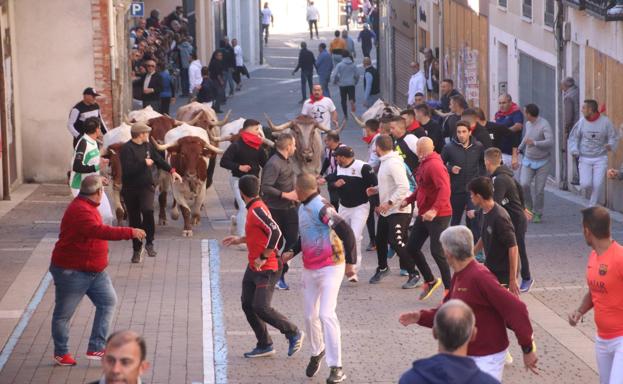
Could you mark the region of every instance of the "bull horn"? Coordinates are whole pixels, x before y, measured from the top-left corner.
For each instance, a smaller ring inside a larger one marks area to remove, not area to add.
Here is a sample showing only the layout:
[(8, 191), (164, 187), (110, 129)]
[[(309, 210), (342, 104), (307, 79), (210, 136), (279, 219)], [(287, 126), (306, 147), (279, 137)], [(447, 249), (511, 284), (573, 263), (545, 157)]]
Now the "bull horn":
[(286, 129), (291, 127), (293, 121), (289, 121), (280, 125), (275, 125), (267, 114), (264, 114), (266, 118), (271, 131), (282, 131)]
[(224, 151), (217, 147), (209, 143), (206, 143), (205, 148), (218, 154), (223, 154), (224, 152)]
[(108, 152), (108, 147), (102, 147), (102, 149), (100, 149), (100, 156), (103, 157), (107, 156)]
[(314, 127), (321, 130), (326, 133), (330, 132), (332, 130), (321, 124), (317, 123), (313, 125), (315, 126)]
[(201, 116), (204, 112), (202, 109), (195, 117), (188, 122), (188, 125), (195, 126), (196, 122), (200, 119)]
[(342, 131), (346, 125), (347, 121), (348, 120), (344, 119), (337, 129), (336, 130), (336, 131), (338, 134), (342, 132)]
[(223, 119), (224, 120), (217, 120), (216, 124), (215, 125), (220, 127), (228, 123), (230, 117), (231, 111), (232, 113), (231, 109), (228, 111)]
[(357, 124), (361, 127), (365, 127), (365, 122), (360, 118), (353, 112), (351, 110), (351, 114)]
[(268, 139), (264, 138), (262, 138), (262, 140), (263, 144), (264, 144), (272, 148), (275, 146), (275, 143), (272, 141)]
[(155, 148), (159, 151), (165, 151), (169, 148), (176, 145), (177, 143), (177, 141), (167, 144), (161, 144), (157, 142), (154, 138), (150, 136), (150, 139)]
[(124, 114), (123, 117), (123, 122), (128, 125), (132, 125), (132, 123), (129, 118), (127, 114)]
[(212, 139), (216, 142), (232, 141), (233, 135), (226, 135), (228, 136), (220, 137), (215, 137)]

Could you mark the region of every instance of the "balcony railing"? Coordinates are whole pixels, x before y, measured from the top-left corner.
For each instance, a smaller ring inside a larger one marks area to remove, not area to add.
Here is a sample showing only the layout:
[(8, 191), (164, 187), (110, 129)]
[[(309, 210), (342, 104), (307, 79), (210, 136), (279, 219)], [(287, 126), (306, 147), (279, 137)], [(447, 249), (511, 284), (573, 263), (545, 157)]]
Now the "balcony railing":
[(602, 20), (609, 21), (623, 21), (623, 0), (564, 0), (565, 4), (581, 10), (585, 10), (590, 14)]

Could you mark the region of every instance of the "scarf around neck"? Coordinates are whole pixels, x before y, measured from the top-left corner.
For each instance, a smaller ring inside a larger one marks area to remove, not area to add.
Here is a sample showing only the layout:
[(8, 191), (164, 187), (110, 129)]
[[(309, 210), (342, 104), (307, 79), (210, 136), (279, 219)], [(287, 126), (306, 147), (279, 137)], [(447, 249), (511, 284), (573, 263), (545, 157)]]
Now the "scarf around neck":
[(241, 132), (240, 136), (243, 142), (254, 149), (259, 149), (262, 143), (262, 138), (257, 135), (253, 134), (249, 132)]

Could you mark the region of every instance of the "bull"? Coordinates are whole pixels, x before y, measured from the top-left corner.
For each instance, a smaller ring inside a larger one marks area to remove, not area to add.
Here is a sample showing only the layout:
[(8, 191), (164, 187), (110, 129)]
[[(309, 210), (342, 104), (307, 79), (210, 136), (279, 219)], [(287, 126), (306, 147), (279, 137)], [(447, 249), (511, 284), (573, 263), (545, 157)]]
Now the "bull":
[(131, 139), (131, 126), (123, 123), (118, 127), (113, 129), (106, 133), (103, 138), (103, 145), (100, 153), (101, 157), (109, 158), (110, 178), (112, 182), (113, 198), (113, 204), (118, 226), (126, 216), (126, 211), (122, 201), (121, 194), (122, 181), (121, 164), (119, 155), (121, 146)]
[(359, 117), (352, 111), (351, 114), (358, 125), (360, 125), (363, 129), (365, 126), (365, 122), (370, 119), (379, 119), (385, 117), (399, 116), (400, 110), (396, 107), (379, 99)]

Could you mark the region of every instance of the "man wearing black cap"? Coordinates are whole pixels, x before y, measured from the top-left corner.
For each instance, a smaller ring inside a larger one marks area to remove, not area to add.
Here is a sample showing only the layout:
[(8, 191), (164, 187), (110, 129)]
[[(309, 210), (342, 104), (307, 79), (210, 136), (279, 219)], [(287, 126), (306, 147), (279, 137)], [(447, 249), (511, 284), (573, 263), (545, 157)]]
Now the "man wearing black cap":
[(101, 114), (100, 108), (96, 101), (96, 97), (101, 96), (94, 88), (88, 87), (83, 92), (83, 100), (77, 103), (70, 112), (68, 120), (67, 127), (73, 138), (73, 146), (74, 148), (80, 138), (84, 133), (84, 123), (87, 118), (92, 117), (96, 117), (100, 119), (101, 123), (101, 131), (103, 135), (108, 131)]
[[(120, 158), (122, 170), (122, 195), (127, 209), (130, 226), (144, 229), (147, 235), (145, 249), (150, 257), (154, 257), (158, 254), (154, 249), (153, 244), (155, 228), (153, 205), (155, 188), (152, 172), (153, 166), (171, 173), (173, 182), (182, 180), (181, 176), (165, 161), (149, 141), (150, 127), (143, 123), (134, 123), (131, 128), (132, 139), (123, 145), (120, 151)], [(142, 241), (138, 239), (133, 239), (133, 250), (132, 263), (140, 263), (142, 259)]]

